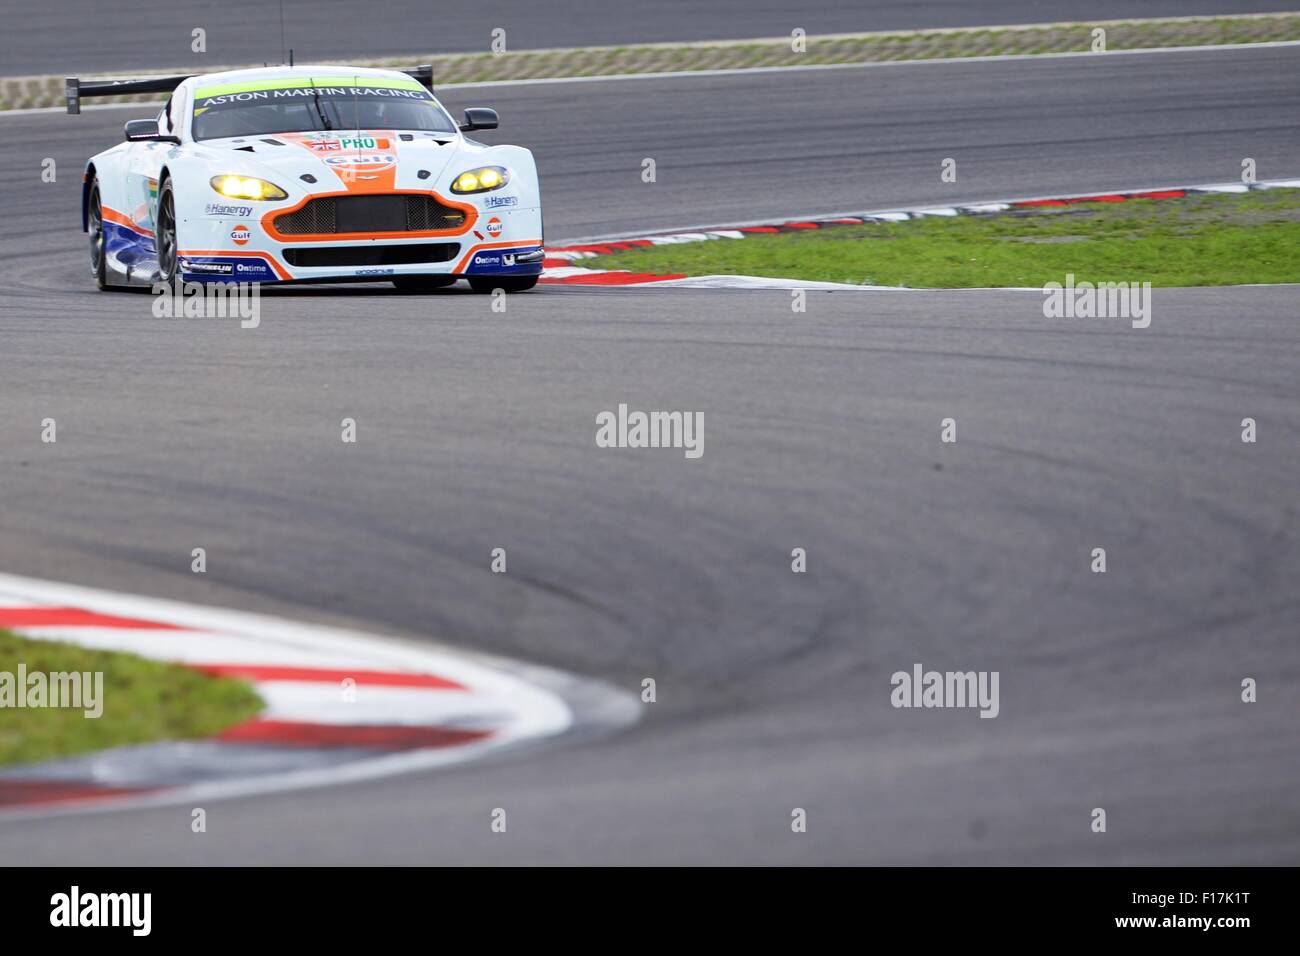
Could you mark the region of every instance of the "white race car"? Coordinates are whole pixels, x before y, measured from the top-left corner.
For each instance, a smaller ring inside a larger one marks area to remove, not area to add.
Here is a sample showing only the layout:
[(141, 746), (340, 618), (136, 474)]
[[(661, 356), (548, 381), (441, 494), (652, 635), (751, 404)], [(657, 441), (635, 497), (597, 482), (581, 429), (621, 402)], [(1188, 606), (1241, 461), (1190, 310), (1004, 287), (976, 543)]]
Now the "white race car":
[(291, 66), (234, 71), (198, 76), (93, 82), (67, 81), (68, 112), (79, 113), (81, 97), (153, 92), (171, 94), (156, 118), (129, 121), (125, 128), (126, 141), (91, 158), (84, 173), (82, 223), (90, 238), (91, 269), (99, 289), (192, 281), (275, 282), (392, 281), (398, 288), (423, 290), (447, 286), (464, 277), (475, 291), (531, 289), (543, 269), (543, 227), (538, 178), (532, 152), (513, 145), (488, 146), (467, 138), (464, 133), (498, 126), (493, 109), (467, 109), (459, 126), (432, 94), (431, 67), (402, 71), (340, 67)]

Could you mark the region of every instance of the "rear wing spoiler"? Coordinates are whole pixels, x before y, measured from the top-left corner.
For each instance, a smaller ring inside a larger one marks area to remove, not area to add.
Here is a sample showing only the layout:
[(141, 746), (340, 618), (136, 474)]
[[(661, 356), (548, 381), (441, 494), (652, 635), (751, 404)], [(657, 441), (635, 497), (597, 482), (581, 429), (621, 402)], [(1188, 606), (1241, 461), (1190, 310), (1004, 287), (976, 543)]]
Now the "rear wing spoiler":
[[(183, 82), (196, 74), (185, 75), (152, 77), (141, 79), (124, 79), (84, 82), (77, 77), (65, 77), (65, 87), (67, 114), (80, 114), (80, 102), (83, 97), (103, 97), (155, 93), (171, 93)], [(401, 72), (416, 80), (429, 90), (433, 92), (433, 64), (424, 64)]]
[(83, 82), (77, 77), (65, 77), (65, 86), (67, 113), (75, 115), (80, 113), (80, 100), (86, 97), (102, 97), (154, 93), (171, 93), (181, 83), (193, 75), (172, 76)]
[(432, 64), (424, 64), (411, 69), (400, 71), (418, 81), (432, 93), (433, 91), (433, 68)]

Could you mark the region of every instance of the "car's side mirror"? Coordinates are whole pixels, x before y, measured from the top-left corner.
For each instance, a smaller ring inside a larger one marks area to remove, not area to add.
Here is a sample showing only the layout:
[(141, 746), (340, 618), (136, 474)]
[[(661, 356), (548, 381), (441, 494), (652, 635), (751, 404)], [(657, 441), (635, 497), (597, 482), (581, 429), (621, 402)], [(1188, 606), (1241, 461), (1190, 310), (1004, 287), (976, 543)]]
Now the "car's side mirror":
[(464, 110), (465, 122), (458, 127), (463, 133), (475, 130), (488, 130), (497, 128), (499, 121), (498, 114), (494, 109), (486, 108), (468, 108)]
[(177, 136), (161, 133), (157, 121), (153, 119), (140, 119), (128, 121), (125, 125), (124, 130), (126, 142), (162, 142), (179, 144), (181, 140)]

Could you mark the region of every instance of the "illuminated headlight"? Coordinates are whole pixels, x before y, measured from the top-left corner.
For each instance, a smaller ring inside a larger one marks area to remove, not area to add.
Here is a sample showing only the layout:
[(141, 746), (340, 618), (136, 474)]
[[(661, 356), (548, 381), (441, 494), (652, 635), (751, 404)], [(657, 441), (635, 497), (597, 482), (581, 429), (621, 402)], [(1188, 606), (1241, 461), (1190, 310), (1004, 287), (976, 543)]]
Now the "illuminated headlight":
[(285, 191), (271, 183), (260, 179), (228, 174), (213, 177), (210, 182), (213, 189), (224, 196), (235, 199), (256, 200), (279, 200), (287, 198)]
[(457, 176), (451, 187), (452, 193), (467, 194), (491, 191), (505, 186), (509, 181), (509, 171), (503, 167), (497, 166), (489, 166), (466, 171)]

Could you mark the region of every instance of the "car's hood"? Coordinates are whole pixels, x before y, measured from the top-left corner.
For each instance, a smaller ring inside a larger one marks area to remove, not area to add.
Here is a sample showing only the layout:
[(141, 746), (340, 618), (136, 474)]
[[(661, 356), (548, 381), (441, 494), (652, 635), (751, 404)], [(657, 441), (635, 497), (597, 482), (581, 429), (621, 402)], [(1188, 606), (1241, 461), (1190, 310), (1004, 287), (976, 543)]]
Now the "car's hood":
[(213, 166), (214, 172), (264, 177), (293, 194), (343, 191), (376, 192), (397, 189), (434, 189), (447, 166), (464, 148), (461, 138), (453, 134), (385, 130), (337, 131), (272, 134), (203, 141), (194, 145)]

